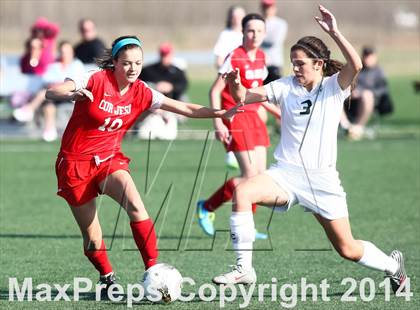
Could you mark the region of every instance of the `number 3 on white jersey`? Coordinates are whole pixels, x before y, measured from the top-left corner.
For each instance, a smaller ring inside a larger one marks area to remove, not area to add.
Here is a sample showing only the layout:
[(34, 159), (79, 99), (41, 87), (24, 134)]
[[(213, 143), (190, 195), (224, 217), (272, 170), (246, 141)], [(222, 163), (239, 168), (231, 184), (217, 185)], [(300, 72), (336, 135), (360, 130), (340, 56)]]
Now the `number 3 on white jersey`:
[(113, 121), (110, 126), (108, 126), (111, 120), (111, 117), (109, 117), (105, 119), (104, 124), (99, 127), (98, 130), (103, 131), (108, 130), (106, 131), (111, 132), (117, 130), (121, 128), (123, 124), (123, 122), (122, 120), (118, 118), (114, 120)]

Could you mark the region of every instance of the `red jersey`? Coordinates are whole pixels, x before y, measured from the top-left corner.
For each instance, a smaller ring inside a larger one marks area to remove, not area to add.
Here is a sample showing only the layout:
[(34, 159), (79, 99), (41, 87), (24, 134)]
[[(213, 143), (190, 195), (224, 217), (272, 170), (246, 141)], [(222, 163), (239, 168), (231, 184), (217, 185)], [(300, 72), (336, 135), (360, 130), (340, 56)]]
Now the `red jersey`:
[(144, 111), (152, 107), (158, 109), (163, 98), (163, 95), (151, 89), (143, 82), (139, 80), (131, 84), (130, 88), (124, 95), (120, 95), (118, 86), (112, 70), (99, 70), (89, 74), (82, 78), (73, 80), (76, 85), (76, 89), (85, 88), (91, 92), (94, 99), (92, 103), (89, 99), (76, 102), (74, 108), (73, 112), (62, 138), (61, 151), (65, 153), (81, 154), (85, 155), (106, 154), (119, 152), (122, 139), (128, 129), (132, 126), (139, 115)]
[[(265, 64), (265, 55), (262, 50), (258, 49), (256, 53), (256, 57), (254, 61), (251, 60), (243, 46), (240, 46), (232, 51), (230, 55), (226, 59), (219, 71), (220, 75), (239, 68), (241, 81), (242, 85), (246, 88), (255, 88), (263, 85), (263, 82), (267, 75), (267, 70)], [(236, 105), (235, 101), (230, 94), (228, 85), (226, 85), (221, 94), (221, 103), (223, 109), (229, 109)], [(253, 104), (247, 105), (242, 109), (247, 110), (256, 111), (260, 104)]]

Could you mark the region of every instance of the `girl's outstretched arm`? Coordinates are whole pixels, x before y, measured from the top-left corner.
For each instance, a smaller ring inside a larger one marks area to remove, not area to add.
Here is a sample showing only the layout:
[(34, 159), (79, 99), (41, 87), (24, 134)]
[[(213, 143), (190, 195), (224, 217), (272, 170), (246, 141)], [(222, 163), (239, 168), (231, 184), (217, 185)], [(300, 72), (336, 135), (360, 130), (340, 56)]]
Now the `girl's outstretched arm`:
[(66, 80), (65, 82), (55, 85), (49, 88), (46, 93), (46, 99), (61, 101), (76, 101), (83, 100), (87, 98), (91, 101), (93, 101), (93, 96), (91, 92), (86, 89), (81, 89), (76, 91), (76, 87), (74, 81), (70, 80)]
[(314, 17), (320, 26), (326, 33), (330, 35), (332, 39), (336, 42), (346, 60), (346, 62), (338, 76), (338, 82), (341, 88), (344, 89), (351, 85), (351, 84), (358, 73), (362, 68), (362, 62), (357, 52), (351, 44), (341, 33), (338, 28), (337, 24), (336, 19), (333, 14), (320, 4), (319, 9), (322, 17)]
[(192, 103), (188, 103), (176, 100), (166, 97), (164, 97), (162, 104), (160, 107), (160, 109), (179, 114), (192, 118), (222, 118), (229, 119), (233, 117), (237, 112), (239, 106), (233, 108), (229, 110), (218, 109), (210, 108), (196, 104)]
[(239, 69), (226, 73), (223, 77), (228, 85), (229, 85), (229, 89), (232, 96), (235, 102), (245, 104), (260, 102), (266, 101), (268, 100), (266, 92), (264, 86), (254, 88), (246, 89), (241, 83)]

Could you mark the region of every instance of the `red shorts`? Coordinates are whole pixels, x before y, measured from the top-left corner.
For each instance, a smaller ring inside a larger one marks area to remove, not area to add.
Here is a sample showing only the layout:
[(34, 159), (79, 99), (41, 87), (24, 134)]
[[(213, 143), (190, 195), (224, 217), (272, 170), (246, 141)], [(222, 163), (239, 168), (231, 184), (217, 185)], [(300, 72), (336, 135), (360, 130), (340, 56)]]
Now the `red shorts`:
[[(89, 159), (90, 156), (83, 156), (78, 159), (73, 155), (70, 157), (60, 153), (57, 158), (56, 164), (55, 166), (58, 184), (58, 189), (57, 194), (65, 199), (70, 206), (81, 206), (101, 194), (99, 183), (109, 175), (118, 170), (130, 171), (128, 166), (130, 159), (126, 157), (121, 153), (116, 153), (113, 157), (98, 164), (95, 161), (93, 156)], [(107, 157), (101, 157), (102, 160)]]
[(230, 143), (225, 145), (226, 150), (235, 152), (242, 151), (253, 150), (257, 146), (261, 146), (268, 147), (270, 144), (269, 138), (266, 127), (263, 121), (261, 120), (256, 111), (244, 111), (246, 112), (239, 113), (235, 115), (232, 121), (223, 120), (224, 124), (226, 125), (229, 130), (231, 136)]

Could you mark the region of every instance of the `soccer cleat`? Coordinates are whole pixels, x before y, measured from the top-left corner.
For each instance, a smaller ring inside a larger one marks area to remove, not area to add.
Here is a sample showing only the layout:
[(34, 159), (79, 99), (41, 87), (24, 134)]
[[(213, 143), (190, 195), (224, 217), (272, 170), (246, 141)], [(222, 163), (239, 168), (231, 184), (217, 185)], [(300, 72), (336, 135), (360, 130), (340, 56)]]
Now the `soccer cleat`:
[(52, 128), (44, 131), (42, 135), (43, 140), (47, 142), (52, 142), (58, 139), (58, 134), (56, 128)]
[(209, 211), (204, 208), (205, 200), (201, 200), (197, 202), (197, 206), (196, 210), (198, 219), (198, 222), (200, 226), (207, 235), (213, 236), (215, 232), (214, 230), (214, 226), (213, 221), (214, 223), (215, 216), (214, 212)]
[(106, 286), (106, 287), (101, 289), (101, 299), (108, 299), (108, 291), (111, 285), (116, 284), (116, 278), (113, 272), (112, 272), (107, 275), (101, 275), (97, 284), (100, 285), (105, 284)]
[[(403, 286), (407, 278), (407, 275), (405, 271), (404, 264), (404, 260), (403, 256), (401, 252), (397, 250), (395, 250), (391, 252), (390, 257), (395, 260), (398, 264), (398, 268), (396, 272), (393, 274), (387, 274), (387, 277), (389, 277), (392, 289), (395, 294), (401, 286)], [(402, 292), (406, 291), (403, 287)]]
[(255, 234), (255, 238), (257, 239), (264, 240), (268, 239), (268, 235), (264, 233), (258, 232), (256, 229)]
[(24, 106), (13, 111), (13, 116), (17, 121), (22, 122), (29, 122), (33, 120), (34, 116), (34, 112), (29, 108)]
[(257, 278), (254, 267), (249, 270), (244, 270), (241, 265), (233, 265), (232, 271), (226, 273), (215, 277), (212, 279), (213, 283), (220, 285), (221, 284), (251, 284), (256, 282)]
[(240, 168), (239, 165), (239, 164), (233, 152), (227, 152), (225, 158), (225, 162), (228, 169), (234, 170), (238, 170)]

